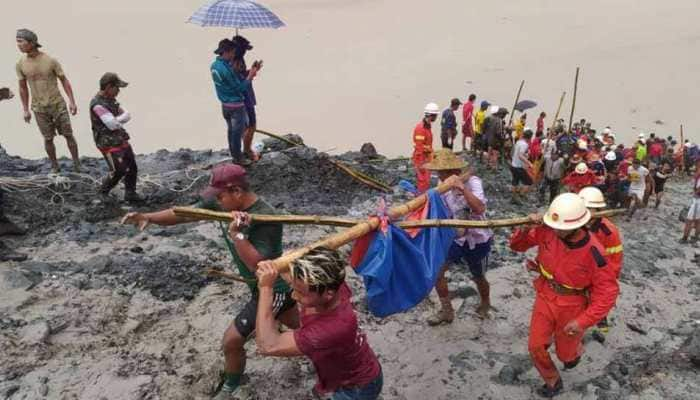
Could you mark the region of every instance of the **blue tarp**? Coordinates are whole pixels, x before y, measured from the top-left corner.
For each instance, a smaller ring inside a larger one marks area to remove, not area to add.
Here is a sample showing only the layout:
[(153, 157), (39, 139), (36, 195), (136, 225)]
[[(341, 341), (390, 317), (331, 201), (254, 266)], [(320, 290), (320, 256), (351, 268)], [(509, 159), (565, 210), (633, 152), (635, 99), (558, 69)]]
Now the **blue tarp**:
[[(423, 228), (414, 239), (402, 229), (390, 224), (386, 233), (377, 231), (369, 245), (366, 253), (355, 270), (363, 278), (367, 293), (369, 310), (378, 317), (383, 317), (410, 309), (422, 301), (430, 292), (434, 286), (441, 268), (445, 262), (448, 250), (456, 235), (455, 228)], [(427, 219), (450, 219), (450, 212), (436, 191), (431, 189), (428, 193)]]

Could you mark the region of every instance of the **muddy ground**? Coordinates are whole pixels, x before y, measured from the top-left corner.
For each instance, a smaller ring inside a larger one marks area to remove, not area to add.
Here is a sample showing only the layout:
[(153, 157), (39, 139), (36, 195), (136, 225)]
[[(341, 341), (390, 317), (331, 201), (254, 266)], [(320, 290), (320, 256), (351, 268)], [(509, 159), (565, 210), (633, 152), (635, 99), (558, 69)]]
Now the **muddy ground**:
[[(141, 207), (129, 207), (118, 201), (120, 188), (111, 199), (97, 199), (95, 182), (105, 173), (102, 159), (84, 159), (84, 174), (65, 174), (46, 183), (46, 160), (25, 160), (10, 156), (0, 149), (0, 176), (23, 178), (44, 176), (7, 195), (6, 214), (30, 231), (25, 237), (3, 238), (5, 244), (29, 255), (28, 261), (0, 263), (0, 399), (78, 399), (82, 400), (209, 399), (218, 382), (222, 365), (219, 338), (249, 294), (245, 285), (202, 276), (205, 267), (230, 268), (230, 258), (218, 237), (218, 225), (204, 222), (167, 228), (152, 226), (144, 234), (116, 222), (128, 209), (151, 210), (194, 203), (212, 165), (227, 158), (225, 151), (162, 151), (137, 157), (141, 175), (139, 190), (149, 201)], [(577, 369), (562, 373), (566, 390), (561, 399), (700, 399), (700, 251), (696, 245), (679, 245), (678, 213), (689, 198), (689, 184), (680, 178), (667, 185), (667, 199), (658, 211), (644, 209), (632, 222), (617, 219), (624, 235), (625, 257), (619, 301), (611, 319), (614, 325), (604, 345), (586, 337), (586, 355)], [(453, 270), (449, 279), (459, 317), (452, 325), (430, 328), (424, 323), (435, 307), (435, 294), (407, 313), (379, 320), (367, 312), (361, 280), (350, 273), (361, 324), (381, 361), (386, 378), (383, 399), (531, 399), (540, 380), (527, 355), (527, 334), (534, 293), (523, 263), (526, 257), (507, 250), (508, 230), (498, 230), (488, 278), (492, 283), (492, 299), (498, 310), (490, 320), (481, 321), (475, 316), (476, 293), (465, 271)], [(385, 195), (359, 184), (330, 164), (328, 155), (307, 147), (284, 148), (270, 141), (262, 160), (250, 170), (255, 190), (278, 208), (294, 213), (360, 217), (374, 211), (381, 195), (391, 204), (405, 200), (407, 195), (399, 190)], [(302, 359), (282, 360), (257, 356), (253, 342), (248, 345), (247, 379), (261, 399), (309, 399), (315, 377), (311, 364)], [(356, 151), (336, 157), (393, 186), (413, 173), (407, 160), (370, 159)], [(491, 219), (521, 215), (534, 210), (510, 205), (507, 193), (509, 174), (483, 171), (477, 162), (477, 173), (484, 179)], [(324, 227), (286, 226), (285, 248), (296, 247), (334, 231)]]

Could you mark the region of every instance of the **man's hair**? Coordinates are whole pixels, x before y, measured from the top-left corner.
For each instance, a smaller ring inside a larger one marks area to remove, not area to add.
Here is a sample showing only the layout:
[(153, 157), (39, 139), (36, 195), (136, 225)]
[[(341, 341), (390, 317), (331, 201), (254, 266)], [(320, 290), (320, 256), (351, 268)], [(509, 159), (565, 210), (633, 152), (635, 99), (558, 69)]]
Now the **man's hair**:
[(227, 188), (227, 191), (232, 192), (237, 188), (244, 192), (249, 192), (250, 190), (250, 184), (247, 182), (242, 182), (240, 183), (235, 185)]
[(532, 138), (533, 134), (533, 132), (532, 131), (528, 129), (523, 132), (523, 136), (525, 139), (529, 139)]
[(540, 115), (540, 117), (545, 117), (546, 115), (546, 113), (545, 112), (541, 112)]
[(345, 280), (345, 265), (337, 251), (322, 247), (312, 250), (303, 257), (292, 262), (290, 266), (291, 278), (300, 280), (309, 286), (309, 290), (321, 294), (328, 290), (336, 290), (342, 285)]
[(468, 101), (472, 101), (475, 100), (477, 96), (474, 94), (470, 94), (468, 98), (470, 100)]

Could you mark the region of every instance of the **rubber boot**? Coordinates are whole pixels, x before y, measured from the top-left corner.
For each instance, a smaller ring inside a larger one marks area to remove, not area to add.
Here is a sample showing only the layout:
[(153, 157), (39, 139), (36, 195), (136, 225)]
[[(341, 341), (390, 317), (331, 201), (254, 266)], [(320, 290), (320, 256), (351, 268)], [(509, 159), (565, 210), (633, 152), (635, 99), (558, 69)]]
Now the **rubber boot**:
[(563, 383), (561, 377), (556, 383), (554, 387), (550, 387), (546, 384), (537, 390), (537, 394), (542, 397), (547, 398), (552, 398), (559, 394), (563, 391)]
[(135, 203), (142, 202), (143, 198), (137, 194), (135, 190), (126, 190), (125, 193), (124, 197), (124, 201), (130, 203)]
[(452, 306), (451, 302), (449, 298), (440, 298), (441, 307), (439, 311), (428, 319), (427, 321), (430, 326), (436, 326), (444, 323), (447, 324), (452, 323), (454, 319), (454, 310)]

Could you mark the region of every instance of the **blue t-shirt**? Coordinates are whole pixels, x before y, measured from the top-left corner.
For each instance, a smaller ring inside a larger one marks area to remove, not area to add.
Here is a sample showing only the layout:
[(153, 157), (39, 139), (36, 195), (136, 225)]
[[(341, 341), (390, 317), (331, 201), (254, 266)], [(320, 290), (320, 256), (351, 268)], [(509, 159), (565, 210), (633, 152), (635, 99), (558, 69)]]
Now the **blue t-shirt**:
[(456, 117), (454, 113), (451, 108), (450, 108), (443, 110), (441, 121), (441, 126), (442, 130), (451, 129), (455, 129), (457, 125), (456, 121)]

